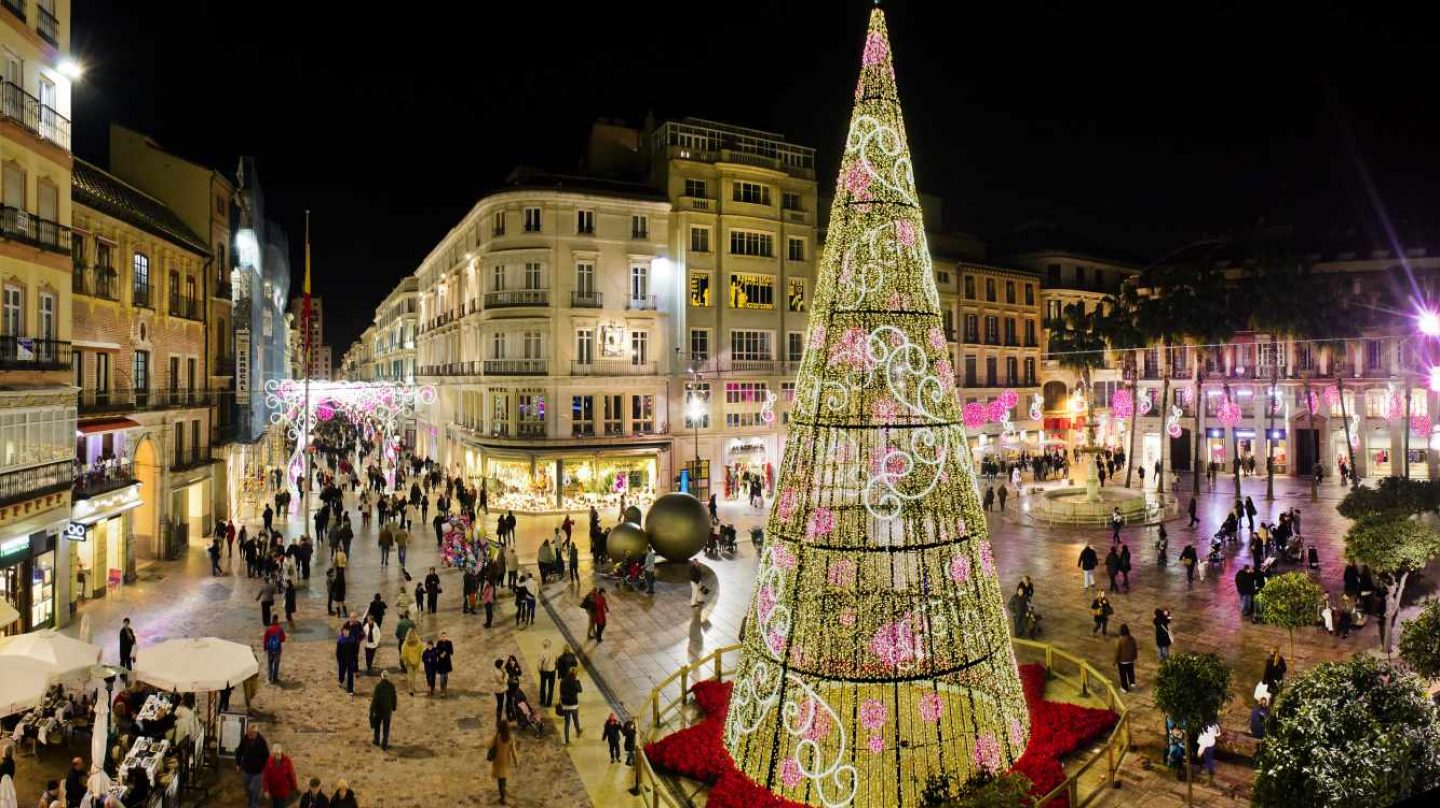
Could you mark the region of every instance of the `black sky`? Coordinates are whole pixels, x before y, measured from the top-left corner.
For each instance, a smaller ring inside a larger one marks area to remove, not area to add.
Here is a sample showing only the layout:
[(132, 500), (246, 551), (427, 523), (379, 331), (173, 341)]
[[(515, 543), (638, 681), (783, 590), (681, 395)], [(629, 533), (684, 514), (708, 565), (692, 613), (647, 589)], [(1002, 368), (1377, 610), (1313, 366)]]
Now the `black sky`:
[[(112, 119), (146, 132), (174, 151), (233, 173), (238, 154), (255, 154), (270, 212), (290, 230), (298, 257), (302, 210), (312, 208), (315, 292), (326, 300), (327, 336), (339, 356), (370, 319), (376, 304), (486, 190), (518, 163), (563, 170), (577, 168), (588, 126), (596, 117), (697, 116), (778, 131), (819, 150), (821, 192), (828, 191), (847, 120), (869, 2), (675, 3), (533, 3), (143, 2), (75, 0), (73, 48), (90, 70), (76, 92), (76, 150), (80, 156), (106, 164), (106, 128)], [(886, 2), (919, 185), (944, 199), (946, 225), (993, 236), (1030, 218), (1046, 218), (1117, 248), (1154, 256), (1193, 236), (1266, 222), (1376, 234), (1378, 219), (1357, 167), (1363, 166), (1403, 237), (1440, 214), (1440, 114), (1435, 103), (1434, 30), (1404, 4), (1078, 4), (917, 2)], [(503, 18), (497, 5), (524, 15)]]

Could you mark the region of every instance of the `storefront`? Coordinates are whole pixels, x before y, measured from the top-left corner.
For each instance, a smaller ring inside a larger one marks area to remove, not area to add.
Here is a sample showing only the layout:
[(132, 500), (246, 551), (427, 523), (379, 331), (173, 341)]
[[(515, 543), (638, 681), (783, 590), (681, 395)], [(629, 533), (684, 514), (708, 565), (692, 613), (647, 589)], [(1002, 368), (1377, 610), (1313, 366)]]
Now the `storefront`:
[(1238, 427), (1233, 430), (1236, 447), (1236, 452), (1241, 463), (1248, 465), (1249, 461), (1255, 460), (1257, 472), (1263, 470), (1263, 462), (1256, 455), (1256, 430), (1252, 428)]
[(775, 479), (775, 467), (774, 458), (768, 448), (766, 439), (761, 437), (731, 438), (725, 445), (724, 496), (729, 499), (749, 498), (749, 491), (744, 490), (746, 481), (759, 478), (766, 497), (772, 492)]
[(1227, 448), (1224, 428), (1206, 427), (1206, 463), (1218, 463), (1222, 469), (1228, 468), (1229, 455)]
[(72, 584), (71, 602), (106, 596), (108, 590), (134, 579), (134, 559), (132, 542), (133, 518), (129, 512), (141, 506), (140, 485), (133, 485), (75, 501), (72, 511), (72, 522), (66, 527), (65, 536), (71, 557)]
[(1152, 472), (1156, 465), (1161, 462), (1163, 447), (1160, 432), (1148, 431), (1141, 434), (1141, 463), (1147, 472)]
[(554, 452), (523, 454), (466, 447), (467, 478), (473, 463), (480, 462), (490, 508), (528, 512), (587, 510), (591, 505), (602, 509), (624, 502), (645, 507), (656, 495), (659, 483), (660, 460), (657, 448), (652, 445), (639, 448), (616, 448), (592, 453)]
[(1266, 429), (1266, 450), (1269, 462), (1273, 463), (1273, 471), (1277, 474), (1284, 474), (1289, 472), (1290, 461), (1288, 450), (1288, 435), (1286, 430), (1281, 428)]
[(1375, 477), (1383, 477), (1390, 476), (1399, 466), (1393, 462), (1393, 450), (1391, 437), (1388, 431), (1375, 431), (1366, 436), (1365, 447), (1365, 460), (1368, 465), (1364, 469), (1366, 476)]
[(0, 597), (20, 614), (20, 619), (7, 627), (0, 627), (0, 634), (22, 633), (37, 629), (55, 627), (57, 623), (57, 586), (56, 549), (58, 533), (56, 529), (44, 529), (28, 534), (11, 534), (0, 540)]

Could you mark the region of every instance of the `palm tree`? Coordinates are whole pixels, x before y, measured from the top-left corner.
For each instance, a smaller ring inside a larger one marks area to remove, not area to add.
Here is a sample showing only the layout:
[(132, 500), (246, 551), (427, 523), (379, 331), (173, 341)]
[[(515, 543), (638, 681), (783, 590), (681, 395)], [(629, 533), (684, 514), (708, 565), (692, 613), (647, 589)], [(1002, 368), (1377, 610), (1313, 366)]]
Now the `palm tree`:
[(1203, 410), (1205, 403), (1203, 376), (1206, 358), (1212, 351), (1230, 340), (1244, 321), (1245, 298), (1228, 282), (1221, 262), (1227, 242), (1209, 241), (1196, 244), (1173, 260), (1148, 268), (1141, 281), (1148, 293), (1143, 328), (1153, 333), (1164, 333), (1190, 343), (1195, 349), (1195, 387), (1196, 427), (1192, 436), (1194, 472), (1192, 482), (1192, 495), (1199, 495), (1201, 474), (1200, 439), (1203, 429)]
[(1138, 388), (1139, 362), (1138, 355), (1149, 343), (1139, 326), (1140, 298), (1134, 285), (1126, 285), (1118, 295), (1111, 296), (1106, 299), (1106, 313), (1097, 323), (1098, 329), (1111, 353), (1121, 356), (1125, 376), (1128, 380), (1132, 406), (1130, 435), (1127, 457), (1125, 485), (1129, 489), (1136, 461), (1135, 443), (1139, 425)]
[(1046, 358), (1057, 362), (1059, 366), (1077, 372), (1081, 379), (1081, 385), (1085, 392), (1087, 429), (1093, 443), (1093, 399), (1091, 381), (1093, 368), (1104, 366), (1106, 343), (1098, 328), (1098, 324), (1102, 317), (1097, 310), (1086, 311), (1083, 301), (1064, 305), (1060, 318), (1047, 319), (1044, 324), (1048, 335), (1048, 349)]

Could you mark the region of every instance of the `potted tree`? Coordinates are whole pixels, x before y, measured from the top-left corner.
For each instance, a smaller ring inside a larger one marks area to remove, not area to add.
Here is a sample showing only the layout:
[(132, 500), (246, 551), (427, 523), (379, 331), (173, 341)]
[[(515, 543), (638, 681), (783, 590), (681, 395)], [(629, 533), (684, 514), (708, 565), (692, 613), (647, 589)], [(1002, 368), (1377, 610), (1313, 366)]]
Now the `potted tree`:
[(1230, 700), (1231, 671), (1215, 653), (1175, 653), (1161, 664), (1155, 682), (1154, 701), (1164, 714), (1185, 731), (1184, 755), (1187, 789), (1187, 803), (1193, 804), (1193, 775), (1191, 771), (1191, 745), (1197, 733), (1205, 727), (1217, 722), (1221, 710)]
[(1257, 607), (1263, 620), (1267, 623), (1287, 629), (1290, 638), (1291, 656), (1295, 657), (1294, 630), (1315, 624), (1324, 602), (1325, 590), (1303, 572), (1291, 572), (1269, 579), (1256, 597)]

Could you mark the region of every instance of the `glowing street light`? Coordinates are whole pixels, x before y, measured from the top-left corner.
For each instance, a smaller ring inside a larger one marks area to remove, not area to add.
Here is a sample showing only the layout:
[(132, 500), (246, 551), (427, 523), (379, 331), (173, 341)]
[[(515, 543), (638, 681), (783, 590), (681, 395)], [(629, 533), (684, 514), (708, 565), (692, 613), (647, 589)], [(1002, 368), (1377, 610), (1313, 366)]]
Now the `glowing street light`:
[(1440, 336), (1440, 315), (1433, 311), (1426, 309), (1422, 309), (1417, 315), (1417, 323), (1419, 331), (1426, 336), (1435, 337)]
[(73, 58), (67, 57), (60, 61), (57, 67), (58, 71), (63, 75), (73, 81), (79, 81), (84, 75), (84, 66), (78, 61)]
[(1432, 367), (1429, 372), (1429, 389), (1432, 391), (1440, 392), (1440, 367)]

